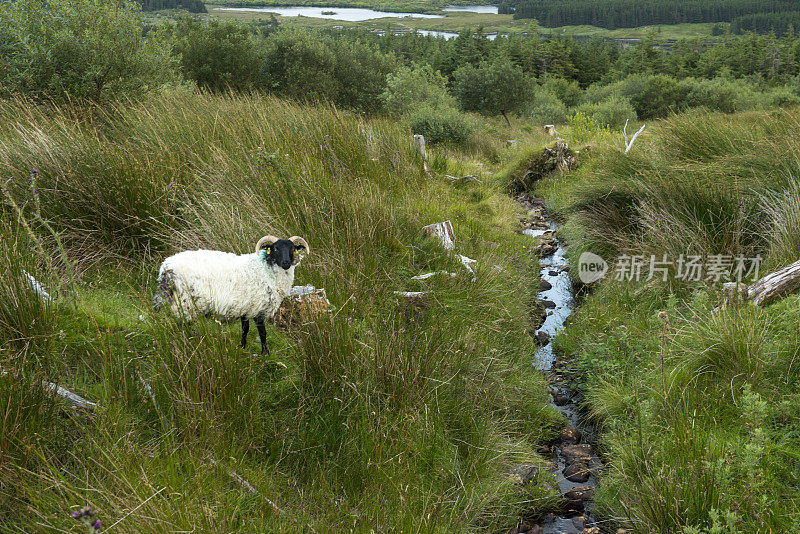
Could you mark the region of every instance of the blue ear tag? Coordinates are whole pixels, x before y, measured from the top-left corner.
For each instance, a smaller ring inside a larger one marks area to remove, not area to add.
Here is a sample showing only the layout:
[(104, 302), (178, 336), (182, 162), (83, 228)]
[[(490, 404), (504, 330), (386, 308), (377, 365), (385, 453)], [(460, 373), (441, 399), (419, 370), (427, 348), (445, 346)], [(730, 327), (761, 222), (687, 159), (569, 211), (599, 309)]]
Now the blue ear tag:
[(271, 247), (265, 247), (265, 248), (261, 250), (261, 259), (264, 260), (265, 260), (268, 255), (269, 255), (271, 251)]

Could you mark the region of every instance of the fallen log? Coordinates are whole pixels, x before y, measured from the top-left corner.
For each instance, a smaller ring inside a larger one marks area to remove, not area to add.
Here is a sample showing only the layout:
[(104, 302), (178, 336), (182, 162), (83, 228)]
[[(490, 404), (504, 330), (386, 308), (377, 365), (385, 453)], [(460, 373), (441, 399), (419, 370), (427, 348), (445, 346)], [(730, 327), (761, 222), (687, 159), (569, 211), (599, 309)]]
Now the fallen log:
[[(50, 382), (42, 380), (41, 384), (45, 389), (56, 394), (70, 404), (76, 407), (91, 411), (93, 411), (101, 407), (99, 405), (84, 398), (62, 387)], [(13, 375), (7, 371), (0, 369), (0, 376)]]
[(767, 275), (757, 281), (748, 287), (747, 294), (748, 298), (756, 305), (763, 305), (794, 291), (800, 289), (800, 260), (785, 267)]

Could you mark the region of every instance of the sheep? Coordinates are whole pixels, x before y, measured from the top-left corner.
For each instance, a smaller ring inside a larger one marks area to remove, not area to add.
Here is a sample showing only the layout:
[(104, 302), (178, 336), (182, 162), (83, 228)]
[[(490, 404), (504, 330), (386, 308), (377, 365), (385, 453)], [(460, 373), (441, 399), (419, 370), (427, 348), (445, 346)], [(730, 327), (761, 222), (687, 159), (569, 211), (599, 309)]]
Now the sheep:
[(250, 319), (255, 320), (261, 343), (261, 354), (267, 353), (265, 320), (272, 318), (293, 286), (295, 266), (301, 261), (299, 251), (303, 250), (306, 257), (310, 252), (309, 244), (297, 235), (284, 240), (267, 234), (256, 243), (255, 253), (241, 255), (211, 250), (185, 251), (166, 258), (160, 266), (153, 306), (157, 312), (168, 302), (172, 313), (181, 319), (190, 322), (200, 316), (214, 316), (226, 321), (241, 319), (242, 329), (241, 347), (246, 348)]

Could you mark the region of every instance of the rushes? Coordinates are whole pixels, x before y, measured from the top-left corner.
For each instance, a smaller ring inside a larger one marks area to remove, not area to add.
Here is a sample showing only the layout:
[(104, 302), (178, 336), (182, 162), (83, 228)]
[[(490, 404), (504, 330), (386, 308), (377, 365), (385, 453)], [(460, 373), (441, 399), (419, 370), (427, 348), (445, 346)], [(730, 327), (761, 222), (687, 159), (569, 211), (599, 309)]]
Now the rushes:
[[(43, 519), (68, 530), (62, 510), (88, 499), (112, 525), (159, 488), (169, 488), (119, 525), (132, 531), (202, 530), (296, 531), (295, 519), (319, 531), (380, 528), (411, 531), (494, 530), (511, 525), (519, 514), (552, 507), (553, 488), (543, 485), (526, 497), (510, 489), (504, 475), (514, 462), (541, 462), (534, 451), (559, 421), (547, 405), (546, 385), (530, 368), (529, 305), (537, 289), (527, 276), (535, 262), (516, 233), (517, 215), (514, 203), (488, 181), (455, 186), (421, 176), (407, 130), (395, 122), (361, 117), (324, 106), (302, 106), (263, 96), (217, 96), (179, 91), (121, 104), (90, 117), (68, 106), (44, 108), (22, 101), (0, 103), (0, 139), (0, 163), (11, 173), (38, 168), (42, 216), (60, 237), (80, 276), (81, 308), (46, 307), (14, 286), (12, 294), (31, 299), (29, 316), (53, 350), (37, 352), (48, 370), (105, 407), (96, 422), (68, 419), (54, 426), (73, 436), (29, 448), (43, 462), (24, 465), (38, 477), (30, 480), (6, 466), (29, 503), (5, 502), (15, 513)], [(274, 359), (267, 360), (237, 348), (238, 326), (202, 320), (187, 326), (148, 311), (158, 260), (173, 251), (200, 247), (247, 253), (255, 238), (266, 233), (306, 236), (316, 253), (298, 271), (297, 283), (324, 287), (336, 310), (329, 319), (286, 332), (268, 328)], [(467, 276), (411, 282), (411, 276), (433, 270), (461, 271), (462, 267), (420, 232), (425, 223), (453, 219), (462, 253), (480, 261), (477, 283)], [(208, 456), (232, 467), (287, 514), (278, 514), (218, 469), (209, 469)], [(424, 306), (408, 310), (393, 290), (433, 289), (435, 297)], [(4, 337), (31, 324), (20, 322), (0, 331)], [(63, 481), (65, 477), (82, 483), (43, 485), (36, 481)], [(0, 249), (19, 263), (19, 257), (2, 242)], [(453, 165), (447, 156), (438, 155), (443, 170)], [(10, 402), (15, 411), (25, 398), (17, 395)], [(139, 384), (141, 375), (152, 388), (152, 396)], [(501, 155), (505, 137), (490, 149)]]

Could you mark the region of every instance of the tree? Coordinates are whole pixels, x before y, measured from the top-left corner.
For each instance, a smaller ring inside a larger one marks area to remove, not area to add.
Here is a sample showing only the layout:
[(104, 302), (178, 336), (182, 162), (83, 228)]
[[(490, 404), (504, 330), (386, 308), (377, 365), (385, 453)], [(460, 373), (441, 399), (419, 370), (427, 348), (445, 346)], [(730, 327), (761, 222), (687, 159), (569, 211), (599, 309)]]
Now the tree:
[(402, 66), (395, 72), (387, 75), (386, 89), (381, 97), (387, 110), (392, 113), (399, 115), (407, 112), (423, 104), (436, 108), (443, 106), (455, 107), (455, 101), (447, 90), (448, 79), (438, 71), (434, 71), (430, 65), (408, 67)]
[(528, 104), (532, 96), (532, 84), (520, 68), (515, 66), (507, 58), (499, 58), (492, 61), (483, 61), (477, 67), (466, 65), (457, 69), (453, 76), (454, 80), (453, 89), (462, 108), (469, 111), (477, 111), (489, 115), (502, 114), (509, 124), (507, 113), (522, 111)]
[(260, 59), (256, 46), (247, 28), (234, 22), (221, 22), (213, 20), (208, 23), (203, 23), (194, 18), (187, 16), (179, 20), (176, 30), (178, 37), (176, 52), (180, 54), (182, 71), (186, 77), (195, 81), (199, 86), (217, 91), (226, 89), (243, 90), (252, 88), (257, 82), (260, 66)]
[(45, 4), (40, 0), (18, 0), (0, 3), (0, 26), (3, 30), (5, 43), (0, 49), (0, 62), (5, 68), (0, 71), (0, 83), (8, 92), (24, 92), (53, 98), (68, 97), (86, 98), (98, 101), (124, 94), (137, 93), (176, 79), (175, 60), (171, 53), (172, 44), (159, 31), (144, 35), (141, 17), (141, 5), (129, 0), (51, 0)]

